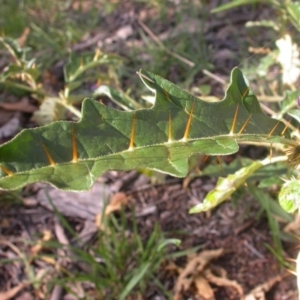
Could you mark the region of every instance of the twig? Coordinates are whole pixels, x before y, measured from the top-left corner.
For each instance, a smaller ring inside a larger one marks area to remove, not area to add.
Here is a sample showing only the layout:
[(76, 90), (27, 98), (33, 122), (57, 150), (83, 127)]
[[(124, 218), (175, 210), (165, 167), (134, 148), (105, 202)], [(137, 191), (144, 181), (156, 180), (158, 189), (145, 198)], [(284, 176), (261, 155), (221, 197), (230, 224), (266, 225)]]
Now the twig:
[(146, 33), (152, 38), (154, 42), (169, 54), (174, 57), (188, 65), (188, 66), (193, 67), (195, 66), (195, 63), (180, 55), (172, 51), (165, 46), (159, 39), (143, 22), (139, 20), (138, 22), (139, 24)]
[(285, 98), (282, 96), (274, 96), (260, 95), (262, 96), (257, 96), (257, 98), (259, 101), (270, 102), (280, 102)]
[(226, 81), (220, 77), (216, 75), (205, 69), (203, 69), (202, 72), (206, 75), (219, 82), (224, 85), (226, 84)]
[[(261, 108), (266, 112), (270, 114), (275, 117), (276, 115), (277, 117), (277, 113), (264, 104), (262, 103), (260, 103)], [(287, 126), (294, 131), (296, 130), (296, 128), (283, 118), (280, 118), (278, 119), (282, 122)]]

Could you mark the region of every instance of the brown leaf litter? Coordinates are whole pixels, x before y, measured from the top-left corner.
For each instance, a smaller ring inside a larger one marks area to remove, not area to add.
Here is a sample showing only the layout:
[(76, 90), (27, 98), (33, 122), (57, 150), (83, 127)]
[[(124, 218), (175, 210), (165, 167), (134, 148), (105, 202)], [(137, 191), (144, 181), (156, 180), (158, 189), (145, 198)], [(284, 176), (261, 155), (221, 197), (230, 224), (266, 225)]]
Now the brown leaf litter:
[(128, 198), (127, 198), (125, 193), (121, 192), (118, 192), (112, 196), (110, 201), (108, 205), (105, 208), (105, 209), (104, 213), (100, 212), (102, 213), (97, 214), (96, 219), (96, 226), (101, 230), (105, 230), (105, 227), (103, 223), (103, 216), (107, 216), (114, 212), (119, 211), (120, 211), (122, 207), (126, 206), (128, 203)]
[(26, 283), (21, 283), (18, 285), (5, 292), (1, 293), (0, 291), (0, 299), (3, 300), (8, 300), (12, 299), (15, 296), (24, 288), (30, 284), (27, 282), (28, 283), (24, 282)]
[(240, 284), (233, 280), (226, 278), (227, 275), (225, 270), (220, 267), (213, 266), (210, 264), (212, 260), (219, 258), (224, 252), (222, 248), (215, 250), (209, 250), (203, 251), (198, 254), (189, 255), (187, 263), (185, 267), (181, 268), (173, 264), (169, 265), (167, 268), (176, 272), (180, 275), (179, 276), (175, 285), (175, 289), (174, 300), (178, 300), (182, 299), (182, 293), (194, 289), (197, 296), (199, 296), (206, 300), (214, 300), (215, 298), (213, 289), (210, 284), (211, 283), (218, 286), (230, 286), (235, 288), (238, 292), (241, 297), (243, 294), (243, 290)]

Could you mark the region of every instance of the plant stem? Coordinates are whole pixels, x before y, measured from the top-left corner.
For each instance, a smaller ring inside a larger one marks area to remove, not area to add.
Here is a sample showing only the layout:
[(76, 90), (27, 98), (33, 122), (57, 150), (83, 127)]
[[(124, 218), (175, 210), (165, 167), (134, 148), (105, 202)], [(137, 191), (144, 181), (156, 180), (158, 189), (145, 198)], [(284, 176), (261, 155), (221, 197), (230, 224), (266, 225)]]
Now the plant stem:
[(28, 86), (21, 83), (14, 82), (9, 80), (5, 80), (5, 82), (3, 82), (3, 84), (10, 87), (14, 87), (22, 90), (27, 91), (31, 93), (40, 95), (41, 96), (46, 96), (46, 93), (43, 91), (38, 89), (34, 89)]
[(65, 107), (66, 108), (76, 116), (80, 119), (82, 116), (81, 112), (78, 110), (73, 106), (69, 104), (64, 101), (61, 101), (61, 99), (59, 99), (58, 103)]

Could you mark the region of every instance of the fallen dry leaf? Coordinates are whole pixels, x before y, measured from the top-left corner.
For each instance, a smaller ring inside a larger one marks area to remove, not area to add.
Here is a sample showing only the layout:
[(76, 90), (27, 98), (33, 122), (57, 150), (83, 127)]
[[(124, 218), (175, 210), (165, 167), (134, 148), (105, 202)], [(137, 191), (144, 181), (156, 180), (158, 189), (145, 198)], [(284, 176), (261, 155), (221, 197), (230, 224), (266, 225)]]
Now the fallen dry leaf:
[(39, 188), (39, 191), (34, 199), (30, 198), (26, 198), (26, 202), (34, 202), (36, 199), (40, 205), (52, 211), (53, 211), (54, 207), (58, 212), (64, 216), (75, 218), (80, 218), (84, 220), (89, 220), (93, 223), (97, 214), (101, 214), (105, 203), (107, 202), (111, 195), (110, 187), (100, 182), (96, 182), (90, 191), (82, 192), (81, 193), (75, 192), (69, 192), (58, 190), (51, 186), (47, 184), (36, 184), (35, 186)]
[(291, 274), (287, 273), (283, 273), (285, 274), (281, 274), (269, 279), (269, 280), (259, 285), (248, 293), (245, 297), (244, 300), (264, 300), (266, 299), (265, 294), (266, 293), (278, 282), (282, 280), (285, 277)]
[(296, 236), (300, 234), (300, 216), (298, 213), (294, 218), (294, 220), (290, 222), (285, 226), (283, 230), (285, 230), (283, 231), (291, 234), (295, 234)]
[(194, 283), (196, 287), (198, 294), (198, 295), (206, 300), (215, 300), (214, 293), (214, 292), (207, 279), (201, 275), (197, 275), (194, 279)]
[(113, 212), (118, 211), (122, 208), (121, 207), (127, 204), (127, 198), (125, 193), (119, 192), (115, 194), (114, 194), (111, 199), (110, 202), (105, 209), (105, 215), (108, 215), (112, 213)]
[(13, 300), (34, 300), (34, 296), (30, 293), (25, 291), (25, 292), (22, 293)]
[[(240, 284), (233, 280), (231, 280), (225, 277), (221, 277), (214, 275), (211, 269), (205, 269), (204, 271), (204, 275), (205, 277), (209, 282), (214, 284), (214, 285), (226, 287), (234, 287), (238, 292), (241, 297), (243, 294), (243, 290)], [(223, 273), (224, 275), (224, 272)], [(226, 272), (225, 273), (226, 275)]]
[(55, 300), (62, 299), (63, 295), (63, 290), (62, 286), (58, 285), (55, 285), (55, 286), (52, 291), (49, 300)]
[(209, 263), (212, 260), (217, 258), (222, 255), (223, 251), (222, 247), (221, 249), (214, 250), (210, 250), (204, 251), (189, 259), (189, 260), (186, 266), (180, 274), (176, 283), (175, 288), (175, 292), (174, 299), (177, 300), (181, 298), (180, 296), (182, 292), (187, 291), (190, 287), (194, 280), (196, 276), (200, 274)]
[(182, 293), (187, 291), (191, 289), (191, 287), (196, 287), (197, 295), (206, 300), (215, 300), (214, 292), (210, 284), (211, 283), (218, 286), (227, 286), (234, 287), (242, 297), (243, 293), (242, 287), (236, 281), (230, 280), (225, 276), (227, 276), (226, 271), (222, 268), (215, 266), (210, 266), (210, 262), (214, 259), (219, 258), (223, 254), (224, 250), (222, 248), (215, 250), (210, 250), (204, 251), (198, 254), (189, 255), (187, 264), (185, 268), (181, 268), (177, 267), (174, 263), (167, 266), (167, 269), (174, 272), (175, 270), (179, 275), (175, 287), (175, 291), (174, 300), (178, 300), (182, 299)]
[(271, 49), (266, 47), (250, 47), (252, 46), (248, 47), (248, 51), (251, 53), (258, 54), (263, 54), (263, 55), (267, 54), (271, 52)]
[(20, 47), (24, 47), (25, 43), (30, 32), (30, 28), (28, 27), (26, 27), (19, 38), (18, 39), (18, 44), (19, 42)]
[(51, 231), (47, 230), (46, 229), (43, 233), (43, 235), (42, 239), (37, 241), (37, 244), (32, 247), (31, 248), (31, 252), (34, 256), (38, 254), (44, 247), (43, 242), (46, 242), (51, 240), (52, 239), (52, 235)]
[(125, 25), (118, 29), (116, 33), (115, 34), (116, 38), (118, 38), (122, 40), (125, 40), (130, 37), (133, 33), (133, 29), (131, 25)]
[[(126, 194), (121, 192), (118, 192), (111, 197), (110, 203), (106, 206), (105, 210), (104, 215), (107, 216), (112, 213), (116, 211), (119, 211), (122, 207), (123, 206), (127, 205), (128, 201)], [(96, 225), (100, 230), (104, 230), (103, 222), (102, 221), (102, 213), (99, 213), (96, 217)]]
[(3, 300), (10, 300), (12, 298), (25, 287), (30, 284), (28, 283), (20, 283), (19, 285), (11, 289), (6, 292), (4, 292), (0, 293), (0, 299)]

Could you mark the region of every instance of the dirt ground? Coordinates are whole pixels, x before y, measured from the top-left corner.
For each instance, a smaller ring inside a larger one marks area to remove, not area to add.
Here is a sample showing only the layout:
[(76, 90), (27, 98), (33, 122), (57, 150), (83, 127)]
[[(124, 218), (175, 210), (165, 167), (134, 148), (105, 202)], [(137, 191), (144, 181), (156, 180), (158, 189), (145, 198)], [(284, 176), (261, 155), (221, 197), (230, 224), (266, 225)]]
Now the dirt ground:
[[(146, 238), (151, 234), (154, 225), (157, 221), (168, 237), (179, 238), (182, 242), (179, 250), (184, 250), (196, 246), (201, 246), (201, 250), (211, 250), (223, 248), (224, 252), (219, 258), (215, 260), (214, 264), (226, 270), (228, 279), (237, 281), (242, 287), (245, 295), (258, 286), (265, 285), (265, 298), (251, 298), (255, 299), (297, 299), (297, 292), (294, 275), (287, 273), (286, 269), (281, 267), (275, 256), (266, 248), (266, 244), (273, 245), (268, 224), (265, 217), (256, 218), (260, 207), (256, 201), (243, 194), (236, 204), (228, 202), (223, 204), (209, 214), (201, 214), (189, 215), (187, 210), (203, 198), (206, 193), (214, 187), (215, 180), (208, 177), (195, 178), (185, 190), (181, 180), (169, 178), (165, 183), (153, 185), (149, 182), (149, 178), (134, 171), (129, 173), (110, 172), (102, 179), (102, 183), (83, 197), (81, 201), (77, 201), (72, 193), (61, 192), (43, 185), (38, 193), (24, 198), (23, 205), (8, 204), (2, 208), (1, 227), (1, 258), (12, 258), (18, 256), (18, 251), (29, 254), (32, 249), (30, 243), (43, 233), (50, 231), (61, 241), (61, 225), (51, 210), (44, 191), (47, 190), (56, 208), (61, 214), (65, 215), (86, 243), (91, 243), (98, 230), (94, 221), (101, 209), (99, 205), (99, 194), (107, 196), (113, 191), (124, 192), (135, 209), (140, 234)], [(25, 274), (24, 266), (20, 263), (4, 264), (0, 269), (1, 274), (0, 289), (4, 291), (24, 280)], [(235, 288), (212, 285), (215, 295), (215, 299), (241, 299)], [(172, 291), (178, 279), (177, 274), (170, 274), (163, 265), (159, 273), (159, 278), (166, 288)], [(150, 285), (142, 299), (167, 299), (154, 287)], [(11, 299), (39, 299), (32, 296), (30, 286), (22, 290), (18, 297)], [(285, 244), (285, 257), (293, 257), (295, 253), (295, 244)], [(206, 299), (196, 296), (192, 289), (187, 293), (183, 293), (181, 299)], [(34, 268), (36, 270), (45, 268), (46, 262), (38, 261)], [(177, 260), (178, 265), (184, 266), (186, 262), (185, 257)], [(128, 218), (130, 218), (132, 213), (128, 212)], [(70, 299), (68, 298), (53, 298), (57, 299)], [(20, 250), (15, 250), (12, 245)]]

